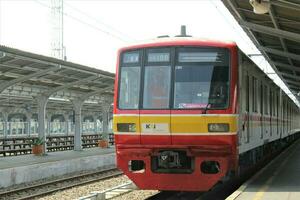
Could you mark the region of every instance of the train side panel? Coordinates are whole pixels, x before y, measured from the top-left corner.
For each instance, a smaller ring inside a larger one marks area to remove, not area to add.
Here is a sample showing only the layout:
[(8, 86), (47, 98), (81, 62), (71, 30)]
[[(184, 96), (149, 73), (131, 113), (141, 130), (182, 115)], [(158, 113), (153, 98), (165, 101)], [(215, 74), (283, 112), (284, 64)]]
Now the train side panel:
[(240, 115), (239, 120), (239, 128), (238, 133), (239, 143), (238, 147), (241, 161), (246, 160), (252, 162), (246, 164), (253, 164), (263, 157), (266, 152), (266, 146), (271, 144), (273, 149), (282, 145), (282, 141), (288, 140), (288, 137), (300, 131), (299, 116), (299, 109), (285, 93), (260, 69), (245, 55), (240, 50), (239, 55), (239, 111)]

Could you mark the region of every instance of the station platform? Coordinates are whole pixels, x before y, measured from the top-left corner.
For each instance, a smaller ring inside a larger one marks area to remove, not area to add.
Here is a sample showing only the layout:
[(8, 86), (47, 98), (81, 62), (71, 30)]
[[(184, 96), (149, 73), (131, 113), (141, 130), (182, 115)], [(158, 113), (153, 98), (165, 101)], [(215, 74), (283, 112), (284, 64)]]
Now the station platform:
[(236, 191), (229, 196), (226, 200), (300, 200), (300, 139), (290, 146), (276, 158), (265, 167), (256, 174), (249, 180), (245, 183)]
[(4, 188), (18, 184), (26, 183), (46, 178), (65, 175), (76, 172), (88, 171), (90, 170), (110, 168), (116, 165), (115, 160), (115, 150), (114, 146), (113, 147), (103, 149), (99, 148), (95, 148), (85, 149), (81, 151), (75, 151), (71, 150), (69, 151), (49, 152), (44, 156), (26, 155), (0, 158), (0, 188)]

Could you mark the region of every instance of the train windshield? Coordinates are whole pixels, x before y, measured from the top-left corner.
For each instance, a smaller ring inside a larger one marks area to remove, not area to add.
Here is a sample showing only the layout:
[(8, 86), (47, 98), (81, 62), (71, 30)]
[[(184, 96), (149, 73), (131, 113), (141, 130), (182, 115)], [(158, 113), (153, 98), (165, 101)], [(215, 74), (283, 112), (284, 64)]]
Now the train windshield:
[(190, 109), (194, 108), (211, 109), (223, 109), (228, 107), (229, 97), (229, 59), (228, 52), (223, 49), (181, 48), (178, 52), (177, 60), (175, 68), (174, 91), (174, 108), (179, 109)]
[(118, 105), (120, 109), (227, 109), (229, 102), (229, 76), (230, 72), (229, 61), (229, 54), (228, 50), (221, 48), (185, 47), (171, 48), (158, 48), (144, 49), (122, 53), (121, 60), (119, 87), (119, 96)]

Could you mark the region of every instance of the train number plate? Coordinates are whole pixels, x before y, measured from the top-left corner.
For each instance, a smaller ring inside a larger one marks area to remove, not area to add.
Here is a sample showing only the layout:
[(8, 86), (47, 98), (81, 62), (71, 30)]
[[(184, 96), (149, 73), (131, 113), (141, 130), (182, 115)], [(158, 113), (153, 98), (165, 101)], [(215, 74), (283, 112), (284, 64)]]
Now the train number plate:
[(169, 124), (165, 123), (142, 123), (142, 132), (145, 133), (169, 133)]

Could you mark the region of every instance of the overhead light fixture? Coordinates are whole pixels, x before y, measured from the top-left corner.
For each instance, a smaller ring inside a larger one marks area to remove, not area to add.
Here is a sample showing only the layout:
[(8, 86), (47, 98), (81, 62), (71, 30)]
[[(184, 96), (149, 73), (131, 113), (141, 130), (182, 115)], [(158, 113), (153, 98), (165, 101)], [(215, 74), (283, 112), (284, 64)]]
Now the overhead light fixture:
[(270, 1), (268, 0), (249, 0), (249, 2), (253, 8), (254, 13), (259, 14), (265, 14), (269, 12), (270, 6)]

